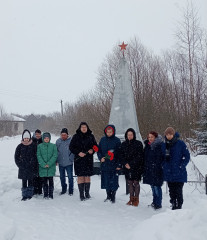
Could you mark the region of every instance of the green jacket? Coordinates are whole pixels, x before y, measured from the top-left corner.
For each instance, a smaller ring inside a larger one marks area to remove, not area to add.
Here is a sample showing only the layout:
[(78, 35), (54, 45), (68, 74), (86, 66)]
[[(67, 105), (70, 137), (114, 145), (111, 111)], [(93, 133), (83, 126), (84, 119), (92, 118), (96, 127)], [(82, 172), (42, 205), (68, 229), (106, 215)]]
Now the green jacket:
[[(37, 150), (37, 155), (39, 166), (39, 176), (42, 177), (50, 177), (55, 176), (56, 168), (56, 163), (58, 154), (57, 152), (57, 148), (55, 144), (48, 142), (50, 143), (46, 143), (44, 142), (40, 144), (39, 143)], [(47, 167), (46, 169), (45, 165), (49, 165), (48, 169)]]

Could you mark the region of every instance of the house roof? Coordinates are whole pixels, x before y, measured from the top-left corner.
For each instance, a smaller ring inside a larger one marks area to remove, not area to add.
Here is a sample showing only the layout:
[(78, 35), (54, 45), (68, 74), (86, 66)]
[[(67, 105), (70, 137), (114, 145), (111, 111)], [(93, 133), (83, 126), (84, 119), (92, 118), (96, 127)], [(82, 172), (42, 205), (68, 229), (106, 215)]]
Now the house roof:
[(26, 120), (22, 118), (18, 117), (14, 115), (8, 115), (4, 116), (0, 116), (0, 121), (4, 121), (17, 122), (25, 122)]

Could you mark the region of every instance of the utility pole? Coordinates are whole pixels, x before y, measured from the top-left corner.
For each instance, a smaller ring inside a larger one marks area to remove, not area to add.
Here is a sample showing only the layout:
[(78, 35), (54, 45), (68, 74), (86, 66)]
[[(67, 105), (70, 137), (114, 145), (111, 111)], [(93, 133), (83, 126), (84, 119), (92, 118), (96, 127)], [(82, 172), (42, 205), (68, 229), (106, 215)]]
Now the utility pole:
[(61, 113), (63, 117), (63, 100), (60, 101), (61, 105)]

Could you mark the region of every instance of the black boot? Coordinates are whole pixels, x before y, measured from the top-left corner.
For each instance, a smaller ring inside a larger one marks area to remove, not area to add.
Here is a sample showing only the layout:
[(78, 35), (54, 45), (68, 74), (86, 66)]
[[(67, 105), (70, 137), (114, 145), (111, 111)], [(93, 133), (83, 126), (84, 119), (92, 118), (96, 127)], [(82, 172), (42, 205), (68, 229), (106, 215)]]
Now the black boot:
[(90, 183), (85, 183), (85, 197), (86, 199), (90, 199), (91, 197), (89, 193), (90, 189)]
[(44, 194), (44, 198), (48, 198), (48, 184), (44, 184), (43, 188)]
[(172, 210), (176, 210), (177, 208), (177, 203), (176, 199), (174, 200), (172, 200)]
[(111, 191), (111, 202), (114, 203), (115, 203), (115, 201), (116, 191)]
[(53, 199), (53, 195), (54, 187), (53, 186), (49, 186), (49, 198), (52, 199)]
[(63, 188), (62, 186), (62, 192), (61, 190), (60, 195), (62, 195), (66, 193), (67, 191), (67, 183), (66, 186)]
[(107, 198), (103, 201), (106, 202), (111, 200), (111, 191), (106, 191), (107, 195)]
[(21, 189), (22, 191), (22, 197), (21, 201), (26, 201), (27, 199), (27, 188), (23, 188)]
[(27, 188), (27, 198), (30, 199), (32, 198), (34, 191), (34, 187), (31, 186)]
[(80, 200), (83, 201), (85, 200), (84, 191), (85, 183), (80, 183), (82, 184), (78, 184), (79, 191), (80, 195)]

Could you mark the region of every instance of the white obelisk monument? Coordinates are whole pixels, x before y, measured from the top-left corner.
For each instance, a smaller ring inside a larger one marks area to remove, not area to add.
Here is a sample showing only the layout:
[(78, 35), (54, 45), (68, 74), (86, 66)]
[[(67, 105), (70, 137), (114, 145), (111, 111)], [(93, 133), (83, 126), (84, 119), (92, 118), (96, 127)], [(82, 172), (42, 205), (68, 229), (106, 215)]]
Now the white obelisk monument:
[(136, 111), (132, 86), (131, 78), (129, 70), (128, 65), (124, 56), (124, 50), (126, 50), (127, 43), (126, 45), (124, 42), (120, 45), (122, 52), (123, 50), (123, 56), (120, 60), (118, 72), (118, 77), (116, 80), (115, 88), (113, 96), (112, 104), (109, 121), (109, 124), (114, 124), (116, 128), (116, 136), (122, 140), (126, 139), (124, 137), (125, 133), (128, 128), (133, 128), (135, 131), (137, 140), (140, 140), (143, 144), (143, 142), (139, 129)]

